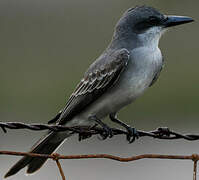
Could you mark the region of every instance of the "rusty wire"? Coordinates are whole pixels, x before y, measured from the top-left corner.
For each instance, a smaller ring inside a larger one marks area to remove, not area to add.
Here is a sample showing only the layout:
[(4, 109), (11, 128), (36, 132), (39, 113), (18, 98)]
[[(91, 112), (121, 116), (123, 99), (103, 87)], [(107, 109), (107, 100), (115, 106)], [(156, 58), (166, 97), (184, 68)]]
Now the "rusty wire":
[(59, 160), (64, 159), (108, 159), (121, 162), (129, 162), (138, 160), (143, 159), (173, 159), (178, 160), (176, 159), (183, 160), (191, 160), (194, 162), (193, 175), (193, 180), (196, 180), (197, 176), (197, 161), (199, 160), (199, 156), (198, 154), (186, 155), (171, 155), (151, 154), (145, 154), (134, 156), (128, 157), (124, 157), (116, 156), (108, 154), (95, 154), (75, 155), (60, 155), (56, 153), (57, 154), (46, 155), (48, 154), (40, 154), (23, 152), (5, 151), (0, 151), (0, 155), (4, 155), (23, 156), (38, 157), (43, 158), (47, 158), (51, 159), (55, 161), (58, 167), (62, 180), (66, 180), (64, 173), (64, 172), (59, 161)]
[[(0, 155), (28, 156), (53, 159), (56, 163), (60, 173), (62, 180), (66, 180), (64, 173), (59, 160), (64, 159), (99, 159), (97, 158), (109, 159), (122, 162), (127, 162), (134, 161), (142, 159), (170, 159), (193, 160), (193, 180), (196, 180), (197, 176), (197, 163), (199, 159), (199, 154), (187, 155), (172, 155), (150, 154), (146, 154), (128, 157), (123, 157), (115, 156), (107, 154), (97, 154), (75, 155), (70, 155), (66, 156), (57, 154), (53, 154), (49, 155), (45, 154), (41, 154), (21, 152), (7, 151), (0, 151)], [(99, 135), (104, 133), (105, 131), (103, 128), (95, 126), (81, 126), (69, 127), (58, 125), (35, 124), (28, 124), (17, 122), (0, 122), (0, 128), (6, 133), (8, 129), (27, 129), (37, 131), (45, 130), (49, 130), (57, 132), (64, 131), (72, 131), (70, 132), (79, 135), (79, 140), (90, 137), (94, 135)], [(161, 127), (156, 129), (152, 131), (147, 131), (137, 130), (139, 137), (146, 137), (146, 136), (158, 139), (168, 139), (166, 140), (182, 139), (189, 140), (187, 141), (199, 140), (199, 134), (182, 134), (171, 130), (165, 127)], [(127, 131), (121, 129), (115, 128), (111, 128), (113, 135), (125, 135), (125, 136), (129, 135)]]

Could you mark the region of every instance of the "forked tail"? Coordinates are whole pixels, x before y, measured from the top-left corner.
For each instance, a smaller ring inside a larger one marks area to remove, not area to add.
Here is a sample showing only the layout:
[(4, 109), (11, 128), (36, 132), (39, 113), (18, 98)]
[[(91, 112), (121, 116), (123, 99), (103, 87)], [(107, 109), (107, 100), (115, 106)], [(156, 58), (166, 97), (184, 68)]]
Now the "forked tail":
[[(66, 137), (62, 138), (59, 137), (59, 133), (55, 132), (50, 132), (43, 138), (36, 143), (32, 148), (30, 152), (32, 153), (45, 154), (52, 154), (59, 146), (64, 140), (65, 138)], [(27, 173), (29, 174), (33, 173), (39, 169), (40, 169), (42, 165), (46, 162), (47, 158), (44, 158), (34, 157), (25, 156), (22, 158), (6, 173), (5, 178), (11, 176), (15, 174), (23, 168), (27, 166), (28, 166)]]

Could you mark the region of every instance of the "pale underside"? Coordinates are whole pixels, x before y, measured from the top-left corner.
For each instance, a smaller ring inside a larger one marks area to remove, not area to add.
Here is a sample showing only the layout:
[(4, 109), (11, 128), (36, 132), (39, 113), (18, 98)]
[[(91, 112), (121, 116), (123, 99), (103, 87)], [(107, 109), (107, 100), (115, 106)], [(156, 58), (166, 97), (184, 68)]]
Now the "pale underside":
[[(141, 47), (137, 48), (130, 52), (130, 57), (128, 65), (124, 71), (121, 75), (116, 84), (101, 96), (89, 106), (82, 112), (77, 115), (71, 120), (66, 125), (88, 125), (94, 123), (88, 120), (90, 116), (95, 115), (99, 118), (102, 119), (111, 113), (117, 112), (126, 105), (131, 103), (138, 97), (148, 88), (156, 74), (159, 72), (162, 66), (162, 57), (159, 48), (152, 49), (147, 47)], [(144, 55), (147, 54), (147, 56)]]

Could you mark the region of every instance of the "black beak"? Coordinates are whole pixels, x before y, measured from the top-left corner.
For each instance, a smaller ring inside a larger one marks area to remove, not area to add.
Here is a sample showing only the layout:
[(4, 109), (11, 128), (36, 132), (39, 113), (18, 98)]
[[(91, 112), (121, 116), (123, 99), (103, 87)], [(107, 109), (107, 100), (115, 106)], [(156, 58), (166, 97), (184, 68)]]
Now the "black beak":
[(194, 20), (192, 18), (184, 16), (166, 16), (166, 18), (163, 24), (165, 28), (166, 27), (170, 27), (183, 24), (193, 22)]

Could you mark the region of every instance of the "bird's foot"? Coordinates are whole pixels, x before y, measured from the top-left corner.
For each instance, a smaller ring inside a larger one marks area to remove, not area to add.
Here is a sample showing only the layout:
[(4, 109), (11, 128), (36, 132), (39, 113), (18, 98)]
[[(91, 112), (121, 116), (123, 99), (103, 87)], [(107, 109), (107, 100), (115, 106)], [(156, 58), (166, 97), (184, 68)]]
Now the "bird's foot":
[(139, 134), (136, 129), (129, 126), (127, 127), (126, 128), (126, 129), (128, 133), (126, 137), (126, 138), (129, 143), (133, 143), (135, 140), (139, 138)]
[(136, 129), (131, 127), (123, 122), (121, 120), (117, 119), (116, 113), (112, 113), (114, 114), (110, 114), (110, 116), (109, 116), (112, 121), (118, 124), (126, 129), (128, 133), (126, 137), (126, 138), (129, 143), (133, 143), (135, 140), (136, 139), (140, 138), (139, 137), (139, 134)]
[(102, 140), (105, 140), (107, 137), (112, 138), (113, 136), (113, 132), (111, 128), (105, 124), (105, 126), (102, 126), (104, 131), (100, 134), (102, 138)]
[(90, 119), (94, 120), (96, 123), (100, 125), (103, 129), (102, 133), (100, 133), (100, 135), (102, 138), (102, 140), (104, 140), (109, 137), (110, 138), (114, 137), (113, 136), (113, 132), (111, 128), (106, 124), (99, 119), (95, 116), (91, 116), (93, 117), (90, 117)]

